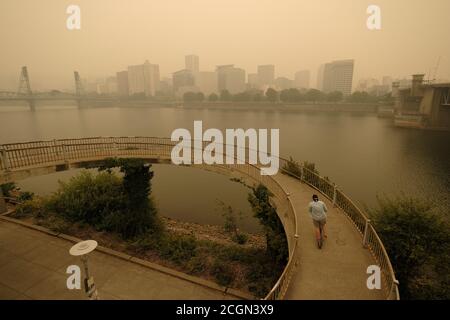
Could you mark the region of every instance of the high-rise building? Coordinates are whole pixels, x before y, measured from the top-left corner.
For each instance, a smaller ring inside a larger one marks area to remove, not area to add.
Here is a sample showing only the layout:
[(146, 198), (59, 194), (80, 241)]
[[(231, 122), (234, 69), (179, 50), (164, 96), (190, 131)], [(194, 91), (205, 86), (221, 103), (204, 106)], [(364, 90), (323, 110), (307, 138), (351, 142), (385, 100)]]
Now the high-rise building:
[(259, 77), (259, 82), (261, 86), (270, 85), (274, 84), (275, 76), (275, 66), (273, 65), (260, 65), (257, 67), (258, 79)]
[(119, 96), (128, 96), (129, 94), (128, 75), (128, 71), (122, 71), (116, 73), (117, 85), (117, 92)]
[(194, 81), (195, 85), (200, 91), (206, 95), (209, 95), (213, 93), (218, 93), (218, 81), (217, 74), (218, 73), (214, 72), (212, 72), (202, 71), (194, 73)]
[(295, 76), (294, 83), (296, 88), (309, 89), (310, 87), (310, 71), (308, 70), (302, 70), (297, 72), (296, 71)]
[(276, 78), (274, 83), (275, 85), (278, 90), (282, 90), (289, 89), (294, 87), (294, 81), (285, 77), (280, 77)]
[(108, 77), (106, 80), (106, 89), (108, 94), (116, 94), (118, 90), (118, 87), (117, 78), (113, 76), (112, 77)]
[(259, 81), (258, 74), (256, 73), (252, 73), (251, 75), (249, 72), (248, 77), (248, 87), (251, 89), (258, 89), (259, 87)]
[(180, 88), (185, 87), (191, 87), (195, 85), (195, 80), (193, 72), (190, 70), (184, 69), (173, 73), (173, 89), (176, 94), (178, 92)]
[(245, 91), (246, 87), (245, 80), (245, 70), (239, 68), (235, 68), (234, 65), (223, 65), (217, 67), (218, 89), (220, 93), (223, 90), (228, 90), (232, 94), (239, 93)]
[(128, 66), (128, 74), (129, 94), (131, 95), (143, 93), (146, 96), (154, 96), (159, 89), (160, 76), (159, 71), (159, 65), (154, 64), (150, 64), (147, 60), (144, 64), (140, 65)]
[(322, 90), (326, 93), (337, 91), (341, 92), (345, 95), (350, 95), (352, 91), (352, 86), (354, 66), (354, 60), (341, 60), (335, 61), (325, 64), (323, 69), (323, 73)]
[(199, 57), (196, 55), (188, 55), (186, 56), (185, 57), (185, 69), (194, 72), (199, 72)]

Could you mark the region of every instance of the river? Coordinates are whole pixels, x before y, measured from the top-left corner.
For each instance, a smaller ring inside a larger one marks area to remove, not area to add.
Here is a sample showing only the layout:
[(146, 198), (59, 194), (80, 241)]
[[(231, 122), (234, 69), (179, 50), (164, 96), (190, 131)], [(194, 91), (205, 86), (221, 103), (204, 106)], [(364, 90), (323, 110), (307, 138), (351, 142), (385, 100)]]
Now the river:
[[(122, 107), (87, 108), (79, 109), (69, 106), (39, 106), (34, 113), (25, 108), (1, 106), (0, 111), (0, 143), (66, 138), (98, 136), (154, 136), (169, 137), (174, 129), (186, 128), (193, 132), (193, 120), (203, 120), (203, 129), (212, 128), (224, 129), (229, 128), (280, 128), (280, 155), (314, 163), (321, 174), (327, 176), (361, 206), (375, 206), (377, 194), (395, 195), (403, 193), (429, 199), (445, 209), (450, 208), (450, 154), (449, 149), (450, 133), (412, 130), (393, 127), (390, 119), (381, 119), (372, 114), (328, 113), (247, 110)], [(154, 164), (153, 196), (161, 214), (174, 218), (200, 223), (221, 224), (223, 220), (217, 201), (221, 200), (247, 216), (241, 223), (242, 229), (255, 230), (256, 221), (251, 218), (250, 208), (246, 200), (248, 190), (243, 186), (217, 174), (196, 169)], [(28, 178), (20, 183), (21, 187), (39, 194), (47, 194), (55, 190), (59, 179), (65, 181), (72, 175), (73, 171), (58, 173), (43, 177)]]

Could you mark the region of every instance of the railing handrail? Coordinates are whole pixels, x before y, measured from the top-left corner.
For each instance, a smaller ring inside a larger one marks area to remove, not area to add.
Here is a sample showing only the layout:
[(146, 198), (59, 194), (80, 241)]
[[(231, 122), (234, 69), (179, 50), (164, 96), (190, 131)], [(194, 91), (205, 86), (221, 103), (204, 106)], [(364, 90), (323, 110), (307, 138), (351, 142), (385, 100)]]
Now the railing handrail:
[[(152, 142), (151, 145), (173, 146), (175, 142), (168, 138), (138, 136), (104, 137), (101, 136), (97, 137), (78, 138), (72, 139), (68, 138), (62, 139), (1, 144), (0, 149), (7, 154), (10, 152), (20, 151), (26, 149), (32, 150), (52, 147), (71, 146), (101, 145), (110, 144), (122, 144), (121, 139), (127, 140), (123, 144), (145, 145), (151, 142), (130, 141), (133, 139), (143, 139), (164, 141), (164, 143)], [(366, 230), (369, 220), (359, 207), (330, 181), (301, 164), (297, 164), (302, 171), (302, 178), (283, 168), (283, 164), (293, 162), (279, 156), (281, 171), (287, 173), (294, 178), (302, 182), (307, 184), (320, 192), (335, 204), (336, 196), (338, 191), (356, 211), (366, 224)], [(272, 177), (268, 176), (282, 192), (288, 204), (288, 210), (290, 210), (294, 218), (294, 239), (292, 251), (290, 249), (288, 262), (280, 277), (265, 299), (277, 299), (283, 297), (289, 281), (297, 254), (297, 241), (298, 223), (294, 208), (289, 198), (289, 193)], [(383, 273), (390, 285), (389, 296), (394, 288), (395, 299), (399, 299), (398, 290), (397, 285), (398, 285), (393, 268), (386, 250), (380, 238), (373, 227), (371, 225), (376, 242), (381, 249), (382, 257), (376, 255), (375, 250), (370, 251), (377, 262), (381, 261), (381, 257), (387, 262), (388, 276)], [(322, 181), (329, 185), (334, 187), (334, 193), (333, 200), (321, 187), (321, 183), (317, 186), (309, 182), (305, 177), (305, 171), (318, 181)], [(341, 206), (337, 205), (353, 222), (356, 226), (357, 221)], [(260, 170), (260, 168), (246, 162), (245, 164)], [(49, 145), (37, 146), (29, 146), (40, 143)], [(103, 141), (95, 142), (89, 142), (96, 139), (103, 139)], [(77, 141), (88, 141), (89, 143), (73, 143)], [(0, 172), (2, 171), (1, 166), (3, 159), (0, 157)], [(25, 148), (19, 148), (23, 145), (29, 145)], [(249, 177), (255, 178), (248, 172)], [(12, 146), (17, 146), (17, 148), (8, 148)], [(106, 141), (110, 139), (114, 141)], [(248, 147), (244, 149), (250, 150)], [(5, 163), (2, 167), (5, 168)]]

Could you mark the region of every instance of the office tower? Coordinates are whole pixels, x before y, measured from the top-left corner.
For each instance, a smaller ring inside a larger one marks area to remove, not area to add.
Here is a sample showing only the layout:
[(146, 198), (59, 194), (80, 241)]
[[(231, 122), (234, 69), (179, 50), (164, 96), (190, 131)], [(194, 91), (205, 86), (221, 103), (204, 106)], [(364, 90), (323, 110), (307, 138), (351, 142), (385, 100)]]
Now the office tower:
[(224, 65), (220, 66), (217, 66), (217, 70), (218, 86), (219, 94), (223, 90), (228, 90), (232, 94), (234, 94), (245, 91), (246, 87), (245, 82), (245, 70), (239, 68), (235, 68), (234, 65)]
[(279, 77), (277, 78), (276, 78), (274, 83), (277, 90), (282, 90), (289, 89), (294, 87), (294, 81), (285, 77)]
[(316, 88), (321, 91), (323, 91), (323, 78), (325, 66), (325, 64), (321, 64), (319, 68), (317, 74), (317, 84)]
[(200, 91), (206, 95), (210, 95), (212, 93), (218, 93), (218, 82), (217, 73), (212, 71), (210, 72), (205, 71), (202, 71), (194, 73), (194, 81), (195, 85)]
[(185, 69), (194, 72), (199, 72), (199, 57), (196, 55), (188, 55), (186, 56), (185, 57)]
[(128, 96), (129, 94), (128, 75), (128, 71), (122, 71), (116, 73), (117, 85), (117, 92), (119, 96)]
[(352, 85), (354, 66), (354, 60), (340, 60), (329, 63), (324, 65), (323, 73), (322, 90), (326, 93), (337, 91), (341, 92), (345, 95), (350, 95), (352, 91)]
[(275, 66), (273, 65), (261, 65), (257, 67), (257, 71), (259, 80), (259, 84), (262, 86), (268, 85), (272, 85), (274, 84), (275, 74)]
[(172, 81), (173, 83), (173, 89), (176, 94), (178, 92), (180, 88), (185, 87), (192, 87), (195, 85), (195, 81), (193, 72), (190, 70), (184, 69), (173, 73)]
[(146, 96), (154, 96), (159, 89), (160, 76), (159, 73), (159, 65), (154, 64), (150, 64), (147, 60), (144, 64), (140, 65), (128, 66), (128, 74), (129, 94), (131, 95), (143, 93)]
[(258, 74), (254, 73), (250, 74), (248, 74), (248, 87), (251, 89), (258, 89), (259, 87), (259, 81)]
[(298, 88), (309, 89), (310, 85), (310, 71), (308, 70), (302, 70), (295, 73), (294, 83), (296, 88)]

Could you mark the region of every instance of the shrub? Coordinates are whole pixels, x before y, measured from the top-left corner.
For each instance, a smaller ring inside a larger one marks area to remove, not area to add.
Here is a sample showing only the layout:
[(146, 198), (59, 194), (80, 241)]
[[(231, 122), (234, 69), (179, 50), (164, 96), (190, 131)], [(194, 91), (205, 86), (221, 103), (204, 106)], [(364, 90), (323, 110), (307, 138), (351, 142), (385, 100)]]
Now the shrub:
[(450, 265), (450, 237), (448, 220), (443, 219), (444, 214), (438, 212), (428, 203), (421, 200), (401, 196), (393, 199), (385, 198), (378, 198), (378, 208), (372, 210), (371, 214), (374, 219), (374, 224), (384, 244), (392, 262), (397, 277), (400, 283), (400, 294), (403, 299), (450, 299), (450, 281), (449, 277)]
[(44, 200), (45, 199), (39, 198), (32, 198), (34, 199), (27, 200), (17, 206), (16, 210), (13, 215), (13, 217), (19, 218), (30, 217), (32, 216), (38, 218), (42, 218), (47, 216), (49, 212), (48, 209), (47, 205)]
[(94, 175), (88, 171), (82, 171), (80, 174), (73, 177), (66, 183), (60, 181), (60, 186), (56, 193), (51, 197), (50, 205), (53, 210), (72, 221), (78, 221), (87, 223), (99, 229), (111, 229), (111, 224), (105, 222), (107, 216), (113, 215), (117, 212), (125, 210), (124, 195), (124, 190), (120, 178), (114, 174), (105, 172)]
[(218, 284), (224, 286), (229, 286), (234, 280), (234, 275), (231, 269), (224, 260), (223, 260), (219, 258), (214, 260), (211, 270), (212, 275), (215, 277)]
[(246, 234), (242, 233), (236, 233), (232, 238), (233, 241), (239, 244), (245, 244), (248, 240), (248, 236)]
[(16, 187), (15, 183), (12, 182), (10, 183), (1, 184), (0, 187), (4, 196), (6, 197), (10, 197), (11, 195), (11, 191), (13, 191)]

